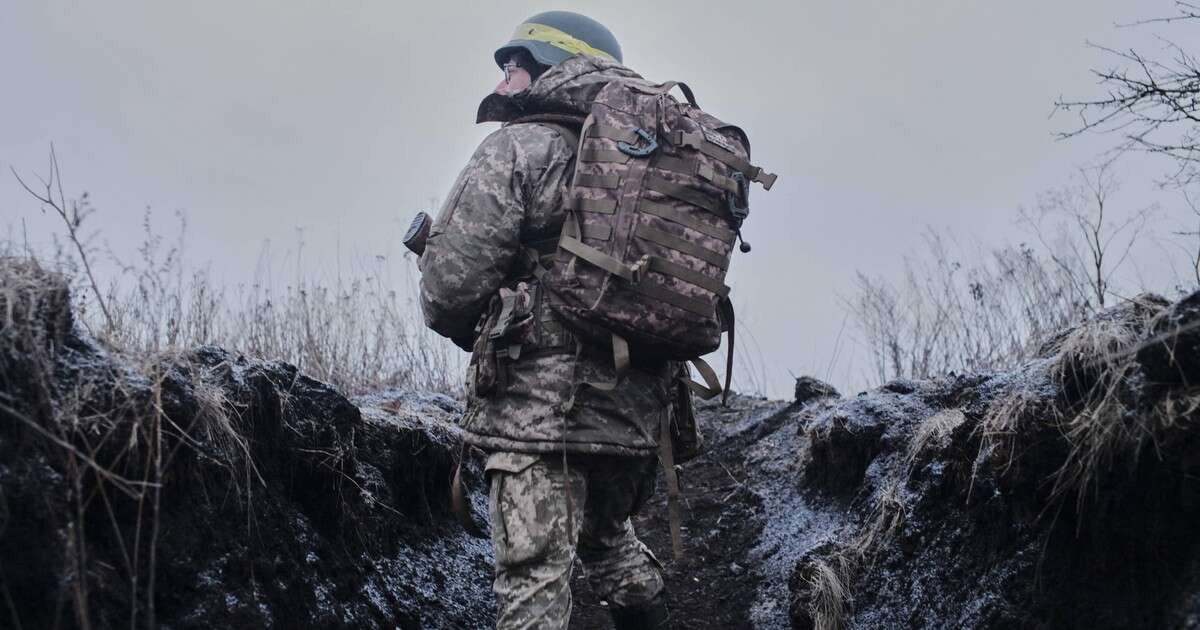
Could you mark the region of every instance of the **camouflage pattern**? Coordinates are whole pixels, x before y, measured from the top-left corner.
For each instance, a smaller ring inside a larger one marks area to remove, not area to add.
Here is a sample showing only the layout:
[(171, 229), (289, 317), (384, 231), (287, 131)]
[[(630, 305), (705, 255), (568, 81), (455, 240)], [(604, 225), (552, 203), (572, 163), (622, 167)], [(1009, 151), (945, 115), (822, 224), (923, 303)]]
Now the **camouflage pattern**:
[[(564, 218), (564, 200), (574, 168), (574, 152), (562, 130), (542, 122), (506, 125), (486, 138), (458, 178), (432, 228), (421, 261), (421, 302), (427, 326), (473, 352), (467, 376), (468, 409), (462, 421), (466, 441), (489, 451), (490, 513), (496, 557), (495, 591), (500, 605), (499, 628), (566, 628), (570, 614), (570, 573), (576, 553), (583, 562), (595, 591), (615, 605), (632, 605), (651, 599), (663, 586), (655, 561), (635, 535), (629, 517), (651, 490), (660, 418), (667, 412), (673, 366), (662, 362), (638, 363), (624, 374), (615, 388), (580, 387), (581, 383), (616, 383), (612, 351), (579, 341), (547, 306), (542, 286), (533, 275), (532, 257), (551, 267)], [(620, 65), (577, 56), (547, 71), (518, 97), (488, 97), (480, 107), (479, 120), (506, 120), (534, 108), (586, 114), (588, 98), (611, 79), (638, 76)]]
[(571, 604), (570, 576), (577, 549), (593, 591), (613, 607), (632, 606), (652, 599), (663, 587), (660, 565), (636, 537), (629, 517), (653, 490), (655, 462), (652, 458), (571, 457), (565, 466), (561, 458), (514, 453), (493, 453), (486, 464), (490, 480), (489, 505), (496, 562), (494, 589), (499, 602), (498, 629), (565, 629), (570, 618)]
[[(580, 201), (581, 243), (622, 264), (639, 279), (635, 282), (613, 280), (610, 270), (591, 264), (559, 264), (545, 282), (558, 311), (569, 317), (575, 328), (601, 340), (611, 333), (620, 334), (636, 350), (669, 359), (686, 360), (704, 355), (718, 348), (723, 328), (716, 305), (730, 291), (724, 283), (736, 235), (729, 204), (744, 207), (746, 186), (737, 184), (731, 163), (748, 165), (748, 144), (742, 131), (666, 94), (671, 84), (648, 87), (641, 83), (624, 81), (607, 84), (596, 96), (577, 169), (574, 193)], [(648, 157), (632, 157), (618, 147), (647, 147), (652, 139), (657, 147)], [(653, 130), (650, 139), (638, 136), (634, 131)], [(725, 161), (700, 150), (702, 146)]]
[[(434, 224), (421, 260), (421, 302), (427, 325), (473, 351), (467, 377), (468, 409), (462, 422), (467, 441), (486, 450), (537, 453), (563, 452), (639, 456), (655, 453), (659, 420), (668, 402), (670, 375), (667, 363), (638, 363), (622, 377), (619, 387), (609, 391), (576, 385), (583, 382), (610, 383), (616, 380), (609, 348), (581, 345), (546, 306), (539, 283), (533, 279), (522, 248), (535, 246), (544, 253), (553, 252), (564, 218), (564, 198), (573, 168), (573, 151), (561, 132), (550, 125), (535, 123), (504, 126), (486, 138), (459, 176)], [(588, 99), (615, 77), (637, 81), (637, 75), (617, 63), (577, 56), (549, 70), (518, 98), (504, 99), (504, 107), (481, 106), (481, 118), (505, 118), (533, 107), (587, 113)], [(501, 339), (493, 339), (491, 332), (501, 326), (508, 331)], [(503, 327), (506, 297), (512, 304)], [(553, 267), (553, 256), (542, 259)]]

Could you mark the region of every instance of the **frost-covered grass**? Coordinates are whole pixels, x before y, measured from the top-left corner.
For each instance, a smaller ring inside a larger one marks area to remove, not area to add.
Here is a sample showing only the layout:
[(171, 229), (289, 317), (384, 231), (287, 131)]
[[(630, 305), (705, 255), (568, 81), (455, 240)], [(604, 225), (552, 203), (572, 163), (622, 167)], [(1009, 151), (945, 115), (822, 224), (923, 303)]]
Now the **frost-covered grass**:
[(1078, 286), (1078, 270), (1057, 266), (1051, 259), (1027, 246), (958, 251), (940, 233), (928, 232), (923, 251), (903, 261), (904, 276), (898, 283), (858, 273), (854, 293), (846, 302), (869, 353), (873, 378), (880, 383), (896, 378), (927, 378), (947, 373), (1007, 369), (1034, 355), (1043, 340), (1086, 317), (1091, 308)]
[(272, 260), (263, 260), (253, 278), (227, 285), (215, 279), (206, 266), (195, 266), (182, 256), (188, 235), (181, 217), (179, 233), (169, 242), (153, 228), (149, 213), (143, 223), (143, 241), (135, 252), (118, 252), (93, 246), (103, 235), (93, 234), (84, 241), (79, 227), (91, 212), (86, 199), (55, 201), (71, 208), (62, 214), (71, 229), (54, 236), (51, 247), (38, 251), (10, 236), (0, 236), (0, 256), (13, 260), (32, 261), (67, 278), (77, 319), (93, 336), (115, 349), (136, 356), (149, 356), (207, 345), (219, 346), (257, 358), (284, 361), (350, 395), (395, 388), (410, 388), (456, 394), (460, 392), (460, 351), (425, 328), (415, 298), (415, 274), (410, 259), (376, 259), (367, 266), (330, 278), (321, 273), (296, 271), (287, 281), (278, 281), (271, 272)]

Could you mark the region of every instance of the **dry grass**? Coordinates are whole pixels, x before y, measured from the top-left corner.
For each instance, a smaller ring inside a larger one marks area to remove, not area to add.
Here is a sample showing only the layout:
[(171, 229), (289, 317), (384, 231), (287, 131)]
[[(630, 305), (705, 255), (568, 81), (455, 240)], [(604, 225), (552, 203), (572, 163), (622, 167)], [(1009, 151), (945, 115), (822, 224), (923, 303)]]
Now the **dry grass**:
[(906, 506), (903, 500), (904, 494), (904, 480), (894, 480), (877, 493), (868, 521), (867, 525), (851, 543), (849, 548), (855, 557), (869, 566), (874, 560), (874, 551), (886, 545), (903, 526), (907, 516)]
[[(88, 543), (100, 532), (116, 546), (118, 582), (106, 577), (102, 590), (127, 589), (128, 617), (121, 626), (154, 628), (162, 495), (165, 480), (186, 474), (175, 459), (186, 450), (203, 470), (226, 470), (251, 528), (256, 487), (264, 483), (251, 455), (244, 422), (222, 384), (227, 374), (187, 362), (187, 350), (213, 344), (260, 359), (284, 361), (350, 395), (394, 388), (460, 393), (460, 351), (425, 329), (415, 299), (415, 266), (407, 256), (379, 257), (343, 275), (305, 274), (296, 254), (290, 281), (279, 281), (270, 259), (263, 259), (252, 280), (228, 286), (216, 282), (206, 268), (194, 266), (182, 257), (187, 233), (183, 217), (173, 241), (162, 237), (145, 214), (142, 243), (135, 252), (122, 253), (94, 246), (103, 237), (88, 226), (93, 210), (86, 197), (66, 198), (54, 156), (42, 190), (29, 189), (49, 215), (61, 218), (62, 234), (51, 235), (49, 247), (32, 248), (26, 235), (0, 234), (0, 385), (0, 426), (38, 438), (29, 441), (62, 476), (66, 491), (51, 498), (55, 531), (62, 531), (61, 591), (49, 595), (58, 614), (74, 617), (57, 623), (91, 629), (98, 580)], [(74, 324), (115, 353), (118, 375), (88, 368), (68, 383), (55, 373), (61, 344)], [(185, 420), (169, 417), (162, 408), (166, 378), (189, 377), (195, 407)], [(0, 625), (22, 627), (17, 610), (9, 600)], [(314, 464), (336, 471), (342, 453), (331, 452)], [(7, 507), (0, 492), (0, 528), (8, 521)], [(0, 599), (7, 599), (7, 588), (0, 575)], [(280, 403), (287, 412), (288, 393), (280, 391)]]
[[(115, 569), (128, 581), (129, 627), (155, 627), (160, 511), (165, 475), (183, 448), (206, 464), (227, 470), (251, 524), (255, 484), (264, 483), (252, 460), (238, 408), (227, 399), (220, 372), (187, 363), (185, 350), (215, 344), (262, 359), (285, 361), (351, 395), (395, 387), (459, 393), (458, 351), (425, 330), (414, 301), (409, 261), (380, 259), (349, 276), (329, 280), (297, 274), (291, 283), (274, 283), (268, 260), (253, 283), (230, 286), (217, 285), (205, 269), (190, 266), (181, 256), (186, 234), (184, 221), (172, 245), (156, 232), (146, 214), (143, 243), (131, 259), (94, 248), (83, 222), (93, 212), (86, 198), (66, 199), (54, 164), (39, 200), (63, 220), (64, 232), (47, 251), (34, 251), (26, 239), (0, 238), (0, 349), (17, 372), (0, 372), (0, 415), (24, 432), (41, 438), (34, 443), (61, 474), (67, 487), (57, 525), (65, 535), (59, 610), (73, 615), (76, 627), (90, 629), (94, 582), (87, 533), (107, 530), (120, 559)], [(55, 373), (58, 349), (72, 325), (73, 321), (118, 354), (121, 374), (85, 372), (66, 389)], [(163, 411), (164, 380), (170, 375), (189, 375), (196, 406), (185, 427)], [(10, 607), (7, 623), (21, 627), (15, 608)], [(95, 261), (106, 254), (112, 263), (106, 266)]]
[[(1175, 428), (1186, 421), (1194, 422), (1200, 415), (1200, 387), (1193, 387), (1183, 392), (1170, 393), (1157, 402), (1152, 413), (1157, 417), (1158, 424), (1164, 431)], [(1161, 446), (1155, 439), (1155, 447)]]
[[(1011, 469), (1018, 452), (1016, 441), (1022, 423), (1039, 415), (1041, 411), (1047, 408), (1046, 393), (1030, 389), (1025, 382), (990, 406), (984, 418), (975, 429), (980, 437), (980, 450), (993, 454), (988, 460), (995, 462), (1002, 459), (997, 471), (1002, 474)], [(968, 493), (968, 500), (973, 493), (975, 478), (979, 471), (977, 467), (982, 460), (976, 458), (976, 466), (972, 471), (971, 489)]]
[(46, 173), (22, 178), (14, 169), (13, 174), (48, 215), (59, 217), (62, 234), (52, 234), (50, 247), (35, 252), (26, 233), (0, 235), (0, 256), (40, 261), (69, 280), (78, 321), (96, 336), (123, 352), (147, 357), (204, 345), (218, 345), (262, 359), (285, 361), (347, 393), (356, 394), (391, 388), (412, 388), (460, 394), (461, 356), (457, 349), (425, 328), (415, 298), (415, 267), (407, 253), (391, 257), (377, 256), (368, 264), (356, 260), (352, 272), (328, 275), (301, 271), (302, 239), (298, 239), (291, 282), (277, 280), (269, 255), (261, 259), (253, 279), (229, 286), (214, 281), (205, 266), (193, 266), (184, 257), (187, 229), (185, 216), (177, 212), (178, 230), (170, 241), (154, 227), (149, 210), (142, 218), (143, 241), (135, 252), (119, 252), (94, 246), (104, 235), (88, 222), (96, 212), (86, 193), (74, 198), (67, 198), (53, 145)]
[(925, 247), (917, 256), (905, 258), (903, 279), (897, 283), (858, 274), (855, 295), (846, 301), (846, 307), (853, 316), (873, 364), (875, 381), (882, 382), (896, 378), (927, 378), (951, 372), (962, 373), (1006, 368), (1034, 355), (1041, 340), (1084, 318), (1090, 310), (1086, 295), (1078, 289), (1078, 271), (1060, 266), (1026, 246), (994, 249), (981, 258), (978, 247), (959, 248), (945, 236), (929, 231), (925, 237)]
[(1138, 367), (1134, 354), (1149, 328), (1150, 320), (1166, 306), (1159, 302), (1141, 300), (1094, 318), (1073, 330), (1057, 344), (1058, 356), (1050, 374), (1062, 392), (1076, 392), (1079, 400), (1066, 400), (1056, 411), (1055, 419), (1070, 447), (1067, 457), (1054, 478), (1052, 496), (1059, 499), (1074, 493), (1077, 510), (1081, 511), (1090, 490), (1095, 490), (1095, 483), (1101, 473), (1109, 468), (1116, 457), (1137, 456), (1143, 444), (1154, 440), (1161, 427), (1160, 416), (1134, 407), (1136, 396), (1133, 391), (1138, 385), (1134, 380)]
[(956, 409), (946, 409), (935, 413), (919, 423), (914, 430), (905, 458), (907, 468), (910, 474), (919, 456), (926, 448), (947, 438), (952, 430), (964, 422), (965, 418), (962, 412)]
[[(81, 264), (79, 251), (97, 258), (103, 253), (81, 245), (77, 248), (54, 247), (48, 252), (31, 252), (9, 239), (0, 238), (0, 254), (35, 260), (68, 278), (78, 321), (96, 337), (132, 357), (150, 357), (206, 345), (220, 346), (262, 359), (284, 361), (350, 395), (395, 388), (411, 388), (454, 394), (461, 393), (461, 352), (424, 327), (415, 297), (415, 269), (409, 257), (378, 258), (348, 274), (330, 279), (296, 273), (289, 283), (276, 281), (270, 260), (264, 260), (251, 281), (227, 286), (217, 283), (206, 268), (191, 266), (181, 255), (186, 237), (183, 221), (172, 245), (156, 233), (148, 215), (143, 225), (143, 242), (132, 259), (105, 252), (113, 265)], [(86, 268), (99, 278), (95, 291)]]
[(815, 630), (843, 630), (854, 603), (852, 582), (861, 571), (869, 570), (878, 554), (904, 526), (907, 516), (907, 508), (904, 502), (904, 480), (895, 480), (876, 493), (867, 522), (851, 540), (834, 548), (832, 552), (807, 562), (803, 580), (807, 586), (808, 602), (807, 611)]
[(1195, 392), (1171, 393), (1144, 409), (1140, 371), (1135, 354), (1144, 343), (1152, 321), (1167, 305), (1158, 298), (1136, 298), (1089, 320), (1055, 339), (1045, 350), (1049, 357), (1045, 368), (1058, 396), (1037, 389), (1031, 380), (1020, 380), (1015, 388), (993, 404), (977, 430), (981, 433), (980, 448), (996, 454), (990, 460), (999, 464), (997, 472), (1005, 474), (1020, 452), (1022, 436), (1031, 435), (1040, 427), (1050, 427), (1058, 431), (1066, 445), (1066, 455), (1048, 480), (1050, 493), (1045, 511), (1050, 511), (1066, 500), (1073, 500), (1076, 514), (1082, 514), (1088, 499), (1099, 491), (1099, 479), (1116, 465), (1133, 465), (1148, 444), (1155, 449), (1174, 426), (1196, 415), (1200, 402)]
[(816, 559), (808, 569), (809, 572), (805, 580), (812, 595), (810, 601), (809, 612), (815, 630), (842, 630), (853, 603), (853, 595), (850, 585), (852, 575), (856, 570), (857, 561), (842, 553), (836, 553), (827, 559)]
[[(70, 302), (62, 276), (46, 270), (34, 261), (0, 257), (0, 386), (0, 415), (9, 431), (40, 438), (29, 442), (29, 448), (37, 448), (62, 476), (66, 495), (49, 497), (57, 529), (64, 533), (61, 608), (73, 615), (76, 627), (91, 628), (95, 569), (89, 555), (89, 543), (99, 531), (107, 531), (120, 561), (115, 569), (127, 580), (129, 608), (128, 627), (157, 627), (155, 606), (162, 490), (173, 461), (185, 447), (206, 462), (228, 470), (250, 518), (252, 487), (263, 481), (253, 463), (236, 408), (227, 397), (219, 373), (188, 362), (184, 355), (173, 351), (125, 353), (111, 373), (107, 368), (83, 369), (75, 378), (61, 379), (59, 349), (68, 330)], [(165, 379), (178, 374), (191, 375), (190, 390), (197, 404), (186, 426), (180, 426), (163, 411)], [(21, 626), (14, 607), (7, 622)]]
[(830, 552), (809, 562), (804, 569), (808, 598), (807, 612), (816, 629), (837, 630), (844, 628), (854, 602), (852, 583), (860, 573), (871, 570), (883, 549), (887, 547), (904, 528), (909, 516), (906, 489), (914, 469), (914, 463), (921, 452), (948, 438), (951, 432), (965, 420), (959, 410), (945, 410), (931, 415), (916, 426), (903, 457), (904, 467), (902, 475), (890, 479), (872, 495), (870, 509), (863, 524), (849, 540), (839, 544)]

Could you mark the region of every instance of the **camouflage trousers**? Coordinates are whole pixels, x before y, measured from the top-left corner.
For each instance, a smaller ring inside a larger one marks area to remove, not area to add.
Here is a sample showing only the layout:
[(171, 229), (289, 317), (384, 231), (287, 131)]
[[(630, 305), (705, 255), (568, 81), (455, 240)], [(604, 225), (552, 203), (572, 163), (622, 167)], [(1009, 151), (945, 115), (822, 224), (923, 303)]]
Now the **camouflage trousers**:
[(571, 615), (571, 574), (576, 554), (581, 560), (592, 590), (611, 606), (627, 606), (648, 601), (664, 587), (659, 563), (635, 534), (630, 517), (653, 491), (655, 459), (592, 455), (569, 457), (565, 467), (561, 458), (512, 453), (493, 453), (487, 461), (490, 489), (489, 503), (492, 539), (496, 558), (494, 589), (499, 605), (497, 626), (498, 630), (533, 629), (566, 630)]

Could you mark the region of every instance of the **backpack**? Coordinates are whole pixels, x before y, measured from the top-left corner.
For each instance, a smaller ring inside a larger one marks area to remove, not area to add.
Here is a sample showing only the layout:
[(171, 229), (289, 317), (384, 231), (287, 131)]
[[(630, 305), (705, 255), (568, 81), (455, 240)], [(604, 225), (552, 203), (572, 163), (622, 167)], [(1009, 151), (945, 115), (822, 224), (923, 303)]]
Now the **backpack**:
[[(723, 284), (735, 244), (748, 213), (749, 184), (756, 181), (769, 191), (777, 176), (749, 163), (749, 141), (743, 131), (700, 110), (690, 88), (678, 81), (659, 84), (617, 80), (599, 90), (581, 127), (568, 132), (577, 137), (575, 170), (567, 196), (567, 213), (554, 266), (539, 274), (549, 305), (577, 335), (593, 343), (612, 345), (618, 379), (629, 365), (631, 353), (652, 360), (692, 361), (706, 383), (687, 382), (704, 399), (728, 389), (732, 361), (734, 320), (728, 285)], [(725, 387), (721, 388), (712, 369), (699, 358), (717, 349), (723, 331), (730, 334)], [(563, 116), (533, 115), (518, 120), (564, 125)], [(688, 102), (681, 103), (667, 93), (678, 85)], [(741, 251), (751, 249), (743, 240)]]
[[(671, 404), (660, 420), (660, 458), (667, 486), (670, 531), (675, 558), (682, 557), (679, 464), (695, 457), (704, 448), (690, 401), (691, 392), (707, 400), (724, 391), (727, 402), (732, 366), (735, 324), (729, 286), (724, 283), (735, 241), (749, 212), (748, 195), (751, 181), (770, 189), (777, 177), (750, 163), (750, 141), (739, 127), (727, 124), (701, 110), (688, 86), (674, 81), (656, 85), (618, 79), (600, 88), (583, 122), (556, 113), (533, 114), (510, 122), (543, 122), (559, 129), (576, 151), (575, 169), (566, 198), (567, 211), (553, 266), (546, 270), (536, 249), (527, 249), (527, 258), (540, 281), (547, 304), (578, 337), (596, 343), (612, 343), (617, 381), (630, 364), (632, 352), (646, 359), (692, 362), (705, 382), (692, 382), (686, 364), (679, 363)], [(712, 368), (699, 357), (719, 348), (722, 331), (729, 333), (725, 386), (721, 387)], [(688, 102), (682, 104), (667, 93), (678, 85)], [(615, 383), (587, 383), (602, 390), (617, 387)], [(740, 251), (751, 250), (743, 239)]]

